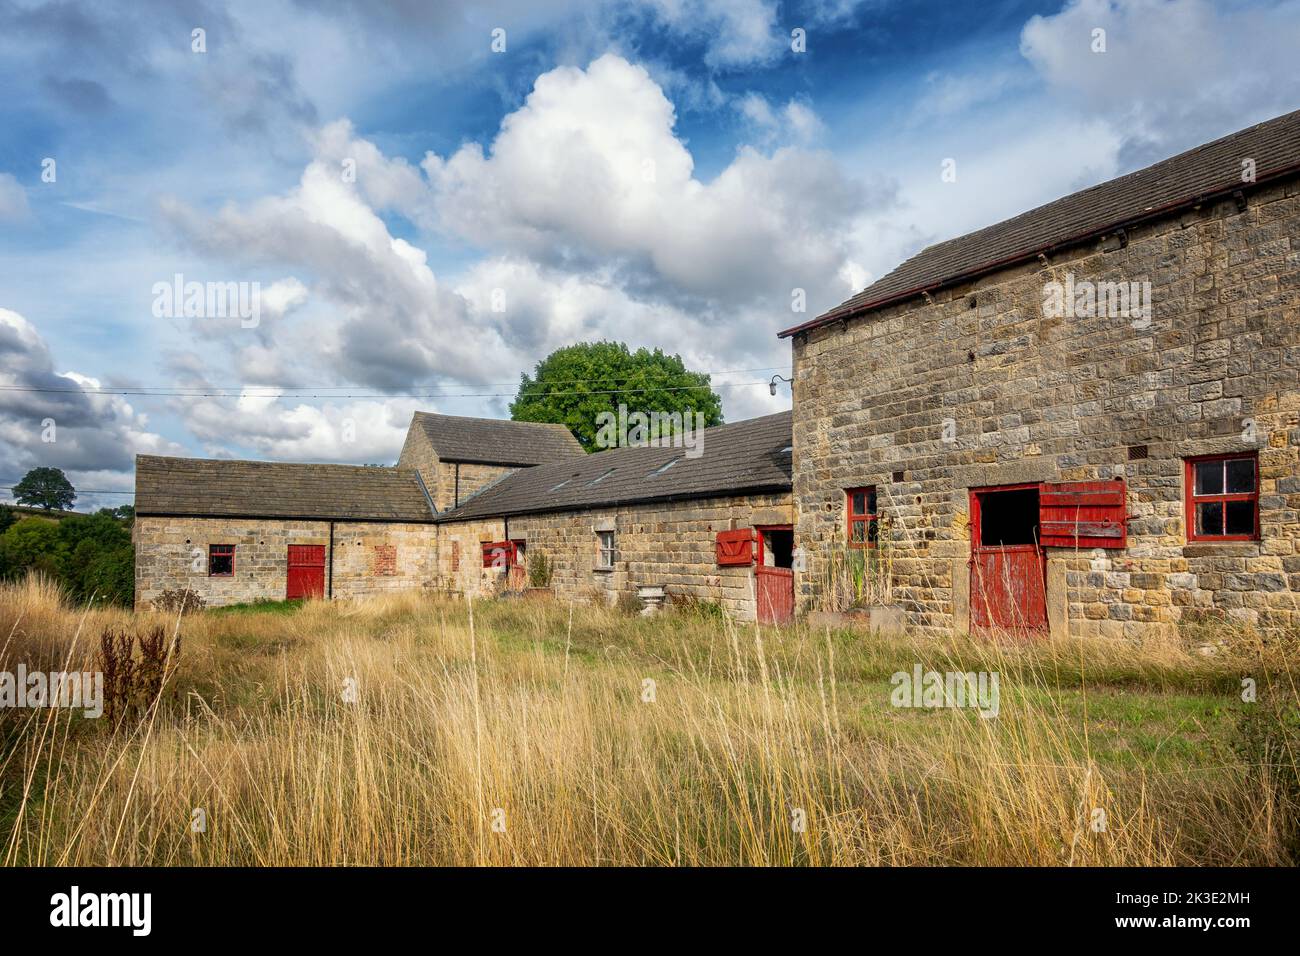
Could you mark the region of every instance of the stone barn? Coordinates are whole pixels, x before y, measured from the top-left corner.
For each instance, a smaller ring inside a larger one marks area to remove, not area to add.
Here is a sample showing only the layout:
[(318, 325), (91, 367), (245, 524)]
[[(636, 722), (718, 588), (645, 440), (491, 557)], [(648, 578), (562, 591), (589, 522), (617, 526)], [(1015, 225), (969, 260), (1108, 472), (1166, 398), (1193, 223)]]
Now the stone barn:
[(135, 573), (137, 606), (148, 606), (162, 591), (189, 588), (213, 605), (314, 596), (355, 597), (399, 589), (437, 586), (437, 511), (452, 508), (489, 483), (522, 468), (584, 456), (581, 446), (563, 426), (418, 413), (414, 415), (396, 468), (137, 456), (136, 469)]
[(932, 633), (973, 628), (1132, 638), (1208, 617), (1262, 625), (1299, 624), (1300, 562), (1300, 114), (1294, 112), (959, 238), (931, 246), (828, 313), (779, 333), (791, 340), (794, 372), (794, 495), (796, 538), (809, 563), (796, 582), (800, 606), (816, 607), (827, 592), (825, 571), (839, 551), (890, 552), (893, 598), (913, 624)]
[(668, 445), (628, 447), (587, 455), (564, 426), (415, 413), (397, 467), (258, 462), (139, 456), (136, 463), (136, 603), (146, 607), (167, 590), (192, 589), (210, 606), (305, 597), (360, 597), (392, 590), (421, 589), (481, 593), (525, 586), (528, 556), (544, 555), (554, 567), (553, 589), (563, 597), (639, 598), (663, 588), (667, 597), (714, 601), (741, 617), (785, 620), (793, 610), (791, 470), (791, 419), (789, 413), (702, 430), (691, 448)]
[(357, 597), (398, 589), (432, 586), (435, 572), (436, 536), (433, 510), (415, 470), (328, 464), (303, 464), (140, 456), (136, 458), (135, 606), (148, 607), (163, 591), (187, 589), (197, 593), (209, 606), (308, 597)]
[(440, 576), (454, 590), (478, 594), (525, 583), (529, 561), (543, 555), (553, 569), (551, 589), (562, 598), (635, 599), (640, 595), (656, 602), (661, 588), (673, 599), (692, 598), (716, 603), (738, 619), (786, 620), (793, 607), (793, 525), (791, 495), (791, 416), (788, 412), (702, 430), (696, 457), (683, 448), (653, 445), (616, 448), (575, 459), (520, 471), (498, 481), (459, 507), (438, 515)]

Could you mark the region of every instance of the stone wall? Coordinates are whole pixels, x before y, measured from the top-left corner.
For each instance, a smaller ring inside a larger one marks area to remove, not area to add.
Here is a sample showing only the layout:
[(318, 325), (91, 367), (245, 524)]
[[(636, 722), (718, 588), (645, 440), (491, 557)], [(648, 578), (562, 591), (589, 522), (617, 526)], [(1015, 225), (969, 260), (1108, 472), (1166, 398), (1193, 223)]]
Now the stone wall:
[[(440, 525), (440, 570), (445, 581), (454, 581), (456, 589), (481, 592), (494, 586), (499, 576), (482, 570), (481, 542), (524, 540), (527, 554), (544, 553), (554, 566), (553, 589), (562, 598), (605, 600), (613, 604), (621, 593), (635, 598), (638, 586), (664, 585), (670, 594), (717, 602), (737, 619), (753, 619), (752, 568), (718, 567), (715, 562), (716, 532), (761, 524), (791, 524), (793, 512), (790, 495), (760, 495), (588, 510), (471, 522), (451, 522)], [(598, 530), (614, 530), (617, 552), (613, 570), (598, 570)], [(460, 568), (454, 573), (450, 567), (454, 543), (459, 544)]]
[(519, 469), (512, 467), (452, 462), (442, 462), (439, 470), (435, 500), (447, 504), (438, 506), (440, 511), (454, 507), (457, 502), (463, 503), (474, 494), (503, 477)]
[[(797, 575), (796, 595), (804, 608), (817, 603), (819, 560), (845, 541), (845, 488), (876, 485), (880, 511), (890, 519), (895, 592), (914, 624), (938, 632), (968, 626), (969, 488), (1022, 482), (1125, 478), (1130, 519), (1127, 549), (1079, 553), (1052, 549), (1048, 563), (1049, 620), (1057, 633), (1141, 637), (1205, 614), (1263, 625), (1297, 623), (1300, 591), (1300, 393), (1300, 197), (1295, 181), (1251, 193), (1244, 213), (1230, 200), (1129, 230), (1126, 245), (1117, 237), (985, 277), (971, 283), (810, 332), (793, 342), (796, 542), (808, 554), (808, 572)], [(1260, 542), (1188, 544), (1184, 523), (1184, 457), (1257, 450), (1260, 467)], [(1077, 280), (1151, 282), (1151, 322), (1126, 317), (1060, 318), (1044, 313), (1044, 285), (1071, 272)]]
[[(211, 606), (250, 602), (262, 598), (282, 601), (286, 594), (288, 545), (326, 545), (326, 584), (329, 588), (329, 521), (292, 521), (269, 519), (182, 518), (139, 516), (134, 524), (136, 605), (144, 608), (163, 590), (187, 588), (197, 592)], [(437, 526), (423, 523), (334, 522), (333, 595), (337, 598), (361, 597), (390, 591), (432, 587), (436, 585)], [(234, 577), (208, 576), (208, 545), (229, 543), (236, 546)]]
[(488, 485), (518, 469), (513, 467), (444, 461), (439, 458), (423, 429), (413, 422), (407, 434), (397, 465), (403, 468), (414, 468), (419, 474), (438, 512), (451, 509)]

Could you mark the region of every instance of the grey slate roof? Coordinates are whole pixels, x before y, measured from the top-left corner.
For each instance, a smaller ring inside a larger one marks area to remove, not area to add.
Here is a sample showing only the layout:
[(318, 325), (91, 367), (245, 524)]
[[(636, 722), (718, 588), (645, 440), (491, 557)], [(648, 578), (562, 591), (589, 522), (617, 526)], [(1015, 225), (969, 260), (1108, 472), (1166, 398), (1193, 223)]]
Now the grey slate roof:
[[(438, 522), (533, 513), (579, 510), (591, 507), (730, 494), (788, 491), (791, 487), (791, 464), (792, 413), (785, 412), (703, 430), (698, 458), (687, 458), (685, 448), (644, 446), (610, 449), (570, 461), (524, 469), (506, 476), (454, 509), (438, 515)], [(672, 466), (659, 474), (654, 473), (672, 460)]]
[(586, 453), (566, 427), (559, 424), (520, 422), (505, 420), (442, 415), (416, 411), (412, 423), (421, 427), (441, 461), (522, 466), (546, 464), (576, 457)]
[(809, 322), (780, 332), (781, 337), (848, 317), (1019, 262), (1055, 248), (1101, 236), (1123, 226), (1170, 212), (1180, 206), (1253, 186), (1242, 181), (1242, 162), (1251, 158), (1256, 164), (1256, 184), (1300, 172), (1300, 111), (1295, 111), (1198, 147), (1151, 166), (1076, 193), (978, 231), (928, 247), (850, 299)]
[(433, 510), (415, 470), (384, 467), (203, 459), (139, 455), (136, 459), (136, 515), (177, 515), (215, 517), (249, 517), (432, 522)]

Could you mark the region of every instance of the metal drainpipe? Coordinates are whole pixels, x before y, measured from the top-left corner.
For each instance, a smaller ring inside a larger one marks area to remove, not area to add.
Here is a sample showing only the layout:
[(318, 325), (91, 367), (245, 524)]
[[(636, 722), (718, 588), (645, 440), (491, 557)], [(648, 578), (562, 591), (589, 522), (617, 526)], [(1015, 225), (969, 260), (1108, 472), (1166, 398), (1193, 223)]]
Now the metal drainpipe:
[(454, 507), (458, 506), (459, 502), (459, 462), (456, 462), (454, 473), (455, 478), (454, 485)]
[(329, 523), (329, 547), (328, 570), (327, 596), (329, 600), (332, 600), (332, 590), (334, 546), (334, 520), (331, 519)]

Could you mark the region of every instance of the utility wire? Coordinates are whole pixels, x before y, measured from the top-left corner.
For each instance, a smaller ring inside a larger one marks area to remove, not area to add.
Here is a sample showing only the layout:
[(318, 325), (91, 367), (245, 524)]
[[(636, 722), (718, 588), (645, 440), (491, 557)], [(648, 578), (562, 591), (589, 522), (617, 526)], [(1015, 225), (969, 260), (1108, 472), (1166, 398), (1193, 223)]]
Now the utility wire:
[[(446, 398), (469, 397), (512, 397), (516, 392), (477, 392), (455, 393), (412, 387), (411, 391), (381, 391), (374, 389), (342, 394), (300, 394), (306, 390), (329, 392), (356, 387), (351, 385), (329, 386), (325, 385), (175, 386), (125, 386), (118, 388), (88, 386), (82, 387), (53, 387), (0, 385), (0, 391), (60, 394), (90, 394), (170, 397), (275, 397), (287, 393), (287, 397), (332, 398), (385, 398), (408, 397)], [(556, 391), (550, 389), (552, 385), (599, 383), (605, 379), (573, 379), (533, 384), (525, 394), (567, 395), (574, 394), (613, 394), (659, 390), (672, 391), (767, 385), (768, 381), (722, 382), (685, 386), (651, 386), (632, 388)], [(760, 371), (787, 370), (788, 366), (717, 371), (693, 374), (715, 375), (736, 374)], [(506, 387), (513, 383), (488, 383), (488, 387)]]

